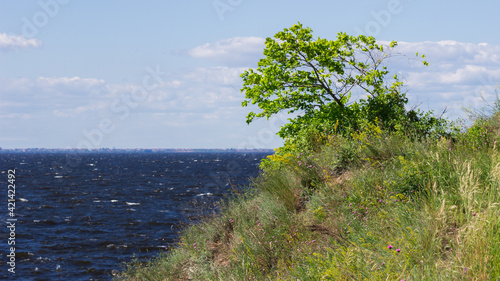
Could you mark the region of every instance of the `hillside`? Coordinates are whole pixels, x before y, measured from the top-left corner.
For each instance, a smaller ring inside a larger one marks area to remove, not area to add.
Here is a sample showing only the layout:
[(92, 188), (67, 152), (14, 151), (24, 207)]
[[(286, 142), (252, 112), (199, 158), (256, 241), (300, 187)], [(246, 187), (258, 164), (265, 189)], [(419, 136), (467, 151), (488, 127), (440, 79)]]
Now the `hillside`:
[(153, 260), (147, 264), (131, 264), (116, 280), (125, 280), (497, 280), (500, 276), (500, 152), (496, 141), (500, 139), (500, 115), (497, 113), (487, 118), (478, 118), (473, 125), (447, 138), (437, 137), (418, 138), (412, 135), (386, 131), (372, 126), (345, 136), (334, 134), (327, 136), (310, 152), (279, 152), (262, 163), (263, 174), (254, 180), (251, 190), (220, 203), (220, 214), (186, 229), (177, 245), (164, 256)]

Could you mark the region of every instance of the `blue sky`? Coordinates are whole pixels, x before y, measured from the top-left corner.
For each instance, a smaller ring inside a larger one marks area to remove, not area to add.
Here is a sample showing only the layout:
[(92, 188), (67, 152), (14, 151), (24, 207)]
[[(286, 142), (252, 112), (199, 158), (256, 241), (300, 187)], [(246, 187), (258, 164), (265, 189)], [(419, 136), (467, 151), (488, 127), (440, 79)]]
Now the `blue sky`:
[(402, 74), (408, 87), (409, 105), (439, 111), (447, 107), (450, 119), (464, 115), (461, 107), (484, 105), (482, 97), (492, 102), (500, 77), (500, 38), (498, 34), (500, 1), (456, 1), (394, 0), (372, 1), (268, 1), (253, 0), (159, 1), (88, 1), (63, 0), (12, 1), (0, 0), (0, 148), (44, 147), (49, 148), (97, 148), (101, 147), (140, 148), (274, 148), (282, 143), (274, 134), (286, 118), (282, 115), (269, 121), (261, 120), (246, 126), (245, 117), (249, 109), (240, 107), (243, 97), (239, 75), (244, 70), (255, 66), (262, 53), (264, 39), (299, 21), (313, 30), (315, 36), (334, 39), (338, 32), (371, 35), (381, 41), (400, 41), (399, 51), (410, 56), (417, 52), (426, 54), (430, 67), (419, 67), (407, 60), (391, 61), (389, 69)]

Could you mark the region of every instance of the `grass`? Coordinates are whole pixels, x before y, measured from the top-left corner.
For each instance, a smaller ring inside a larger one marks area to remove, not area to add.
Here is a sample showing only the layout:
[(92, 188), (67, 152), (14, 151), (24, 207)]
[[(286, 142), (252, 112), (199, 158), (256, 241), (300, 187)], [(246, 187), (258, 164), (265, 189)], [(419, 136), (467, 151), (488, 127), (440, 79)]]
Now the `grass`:
[(410, 137), (381, 131), (357, 133), (350, 139), (335, 135), (316, 152), (306, 153), (274, 158), (278, 165), (266, 169), (253, 183), (253, 189), (220, 203), (221, 213), (185, 229), (178, 244), (171, 251), (145, 264), (131, 262), (115, 280), (500, 280), (500, 149), (496, 142), (500, 137), (500, 114), (488, 118), (483, 118), (453, 139), (425, 139), (417, 141)]

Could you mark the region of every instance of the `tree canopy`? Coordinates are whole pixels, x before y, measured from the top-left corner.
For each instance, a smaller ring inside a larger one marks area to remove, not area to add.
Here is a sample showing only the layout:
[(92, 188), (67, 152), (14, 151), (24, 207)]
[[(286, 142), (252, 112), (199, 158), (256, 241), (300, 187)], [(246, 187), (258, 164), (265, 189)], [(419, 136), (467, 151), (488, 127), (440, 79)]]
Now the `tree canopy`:
[[(251, 123), (255, 118), (264, 117), (268, 118), (282, 111), (289, 113), (296, 113), (296, 117), (289, 119), (289, 123), (282, 127), (278, 134), (284, 138), (294, 137), (304, 127), (313, 126), (326, 131), (339, 121), (347, 126), (355, 127), (360, 119), (377, 120), (389, 128), (401, 116), (409, 117), (404, 107), (407, 102), (405, 94), (401, 92), (402, 83), (395, 74), (392, 78), (392, 83), (388, 83), (388, 69), (383, 62), (392, 56), (393, 48), (398, 44), (394, 40), (387, 47), (377, 43), (374, 37), (361, 35), (352, 36), (339, 32), (335, 41), (319, 38), (313, 39), (312, 30), (298, 23), (279, 32), (272, 38), (266, 38), (263, 59), (259, 60), (257, 69), (249, 69), (242, 73), (243, 83), (242, 91), (246, 95), (242, 105), (256, 104), (261, 112), (248, 112), (247, 123)], [(368, 96), (366, 100), (349, 103), (353, 91)]]

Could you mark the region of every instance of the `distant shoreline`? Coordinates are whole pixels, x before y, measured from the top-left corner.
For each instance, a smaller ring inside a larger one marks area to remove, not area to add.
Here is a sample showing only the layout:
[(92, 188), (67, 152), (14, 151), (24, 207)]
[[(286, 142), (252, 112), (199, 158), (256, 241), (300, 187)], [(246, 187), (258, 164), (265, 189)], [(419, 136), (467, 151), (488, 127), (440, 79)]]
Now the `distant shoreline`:
[(249, 153), (273, 153), (274, 149), (237, 149), (233, 148), (225, 149), (187, 149), (183, 148), (173, 149), (175, 148), (167, 149), (116, 149), (112, 148), (86, 149), (59, 149), (37, 148), (26, 148), (4, 149), (0, 148), (0, 153), (23, 153), (27, 152), (38, 153), (230, 153), (234, 152)]

